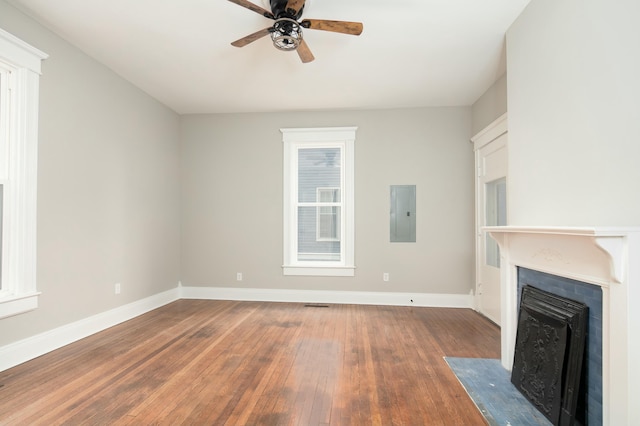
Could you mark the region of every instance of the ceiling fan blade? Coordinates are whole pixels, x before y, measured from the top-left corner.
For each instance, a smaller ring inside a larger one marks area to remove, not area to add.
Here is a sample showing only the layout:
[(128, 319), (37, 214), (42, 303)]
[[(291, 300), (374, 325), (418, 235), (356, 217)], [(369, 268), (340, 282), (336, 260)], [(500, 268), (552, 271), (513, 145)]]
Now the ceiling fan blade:
[(273, 13), (248, 1), (249, 0), (228, 0), (231, 2), (246, 8), (255, 12), (267, 18), (271, 19), (275, 19)]
[(287, 4), (285, 8), (285, 11), (293, 10), (293, 11), (292, 15), (297, 16), (299, 11), (304, 7), (305, 1), (306, 0), (288, 0)]
[(299, 56), (303, 63), (307, 63), (312, 61), (315, 59), (313, 55), (305, 41), (302, 38), (299, 45), (296, 50), (297, 50)]
[(319, 30), (329, 31), (353, 35), (360, 35), (363, 30), (363, 23), (358, 22), (326, 20), (306, 19), (299, 23), (304, 28)]
[(232, 46), (239, 47), (243, 47), (267, 35), (272, 31), (272, 26), (267, 28), (263, 29), (242, 38), (231, 43)]

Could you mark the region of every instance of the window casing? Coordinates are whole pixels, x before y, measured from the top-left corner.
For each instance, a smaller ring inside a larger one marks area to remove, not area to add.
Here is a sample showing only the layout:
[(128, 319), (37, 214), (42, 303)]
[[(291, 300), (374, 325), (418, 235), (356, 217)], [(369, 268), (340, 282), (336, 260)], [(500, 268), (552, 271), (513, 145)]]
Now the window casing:
[(0, 258), (0, 318), (6, 317), (29, 311), (37, 308), (36, 271), (36, 204), (37, 182), (37, 149), (39, 78), (41, 62), (47, 55), (0, 29), (0, 183), (1, 187), (0, 216), (1, 241)]
[(354, 159), (355, 127), (342, 128), (281, 129), (283, 134), (284, 152), (284, 248), (284, 258), (283, 273), (287, 275), (308, 275), (353, 276), (355, 268), (354, 260)]

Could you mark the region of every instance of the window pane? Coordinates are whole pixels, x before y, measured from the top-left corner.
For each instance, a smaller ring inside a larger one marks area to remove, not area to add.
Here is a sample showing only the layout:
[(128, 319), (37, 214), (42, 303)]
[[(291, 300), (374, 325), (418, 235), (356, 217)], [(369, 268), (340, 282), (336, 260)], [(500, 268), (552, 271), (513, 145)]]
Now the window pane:
[[(319, 206), (317, 210), (318, 215), (317, 220), (317, 241), (337, 241), (340, 237), (340, 214), (339, 206), (331, 205), (333, 206)], [(317, 188), (317, 201), (320, 203), (340, 203), (340, 192), (339, 188)]]
[(298, 150), (298, 202), (317, 202), (318, 188), (339, 188), (341, 185), (341, 152), (340, 148), (307, 148)]
[(340, 238), (340, 208), (335, 206), (331, 207), (318, 207), (317, 230), (317, 241), (338, 241)]
[(340, 188), (317, 188), (317, 202), (335, 203), (340, 201)]
[[(340, 207), (298, 207), (298, 250), (297, 257), (298, 261), (340, 261), (341, 247), (339, 239), (340, 231)], [(326, 233), (328, 235), (337, 235), (338, 238), (332, 239), (318, 239), (318, 232)], [(331, 209), (331, 213), (326, 215), (321, 213), (319, 215), (319, 209)]]
[[(502, 226), (506, 225), (506, 178), (495, 180), (486, 184), (486, 204), (485, 225), (490, 226)], [(488, 266), (500, 267), (500, 256), (499, 247), (493, 238), (487, 235), (486, 242), (486, 262)]]

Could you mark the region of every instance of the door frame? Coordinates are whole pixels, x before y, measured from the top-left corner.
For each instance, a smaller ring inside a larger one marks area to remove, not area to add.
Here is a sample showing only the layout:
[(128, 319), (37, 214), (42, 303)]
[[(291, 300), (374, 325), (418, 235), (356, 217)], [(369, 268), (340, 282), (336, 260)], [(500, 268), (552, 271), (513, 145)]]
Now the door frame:
[(483, 200), (482, 202), (483, 192), (481, 179), (483, 170), (480, 149), (504, 135), (508, 132), (508, 126), (507, 113), (505, 113), (490, 124), (470, 139), (473, 144), (474, 156), (475, 159), (474, 164), (475, 170), (474, 174), (475, 186), (475, 280), (474, 310), (479, 311), (480, 308), (479, 291), (481, 273), (480, 270), (483, 260), (482, 256), (483, 252), (482, 246), (483, 242), (482, 235), (482, 231), (483, 224), (480, 220), (481, 216), (481, 209), (485, 208)]

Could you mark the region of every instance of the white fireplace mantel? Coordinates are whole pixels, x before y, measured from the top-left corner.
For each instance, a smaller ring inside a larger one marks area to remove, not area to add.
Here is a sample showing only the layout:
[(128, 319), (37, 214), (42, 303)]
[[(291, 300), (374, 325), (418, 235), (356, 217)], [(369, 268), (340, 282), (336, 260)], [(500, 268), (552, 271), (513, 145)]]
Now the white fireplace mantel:
[(640, 425), (640, 410), (633, 406), (632, 395), (640, 395), (640, 295), (640, 228), (615, 228), (599, 227), (587, 228), (525, 227), (506, 226), (482, 228), (498, 242), (501, 252), (501, 323), (502, 364), (506, 369), (512, 370), (517, 324), (517, 267), (523, 267), (596, 285), (602, 287), (603, 303), (603, 420), (605, 425)]

